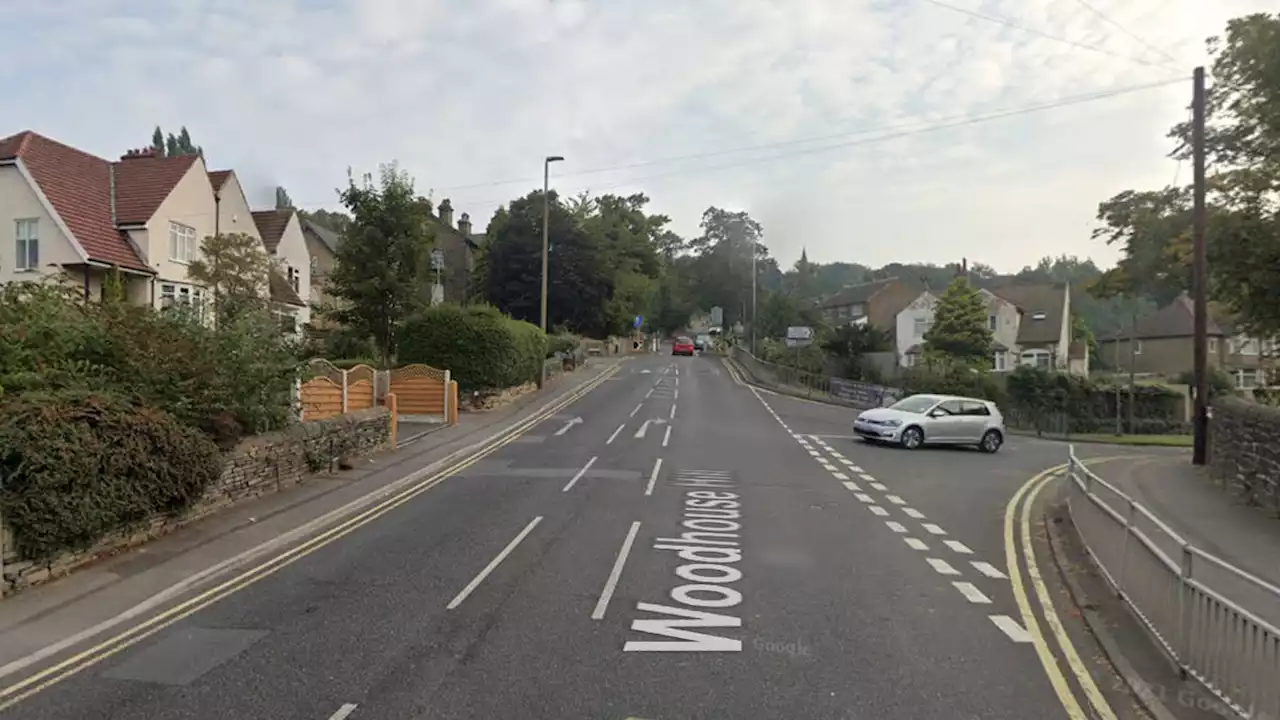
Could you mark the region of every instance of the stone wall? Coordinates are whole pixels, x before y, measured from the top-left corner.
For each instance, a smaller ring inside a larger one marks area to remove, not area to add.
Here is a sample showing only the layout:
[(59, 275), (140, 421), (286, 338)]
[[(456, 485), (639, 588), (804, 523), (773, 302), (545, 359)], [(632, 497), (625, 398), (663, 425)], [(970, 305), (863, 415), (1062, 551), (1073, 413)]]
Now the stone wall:
[(1262, 405), (1232, 397), (1214, 401), (1209, 426), (1209, 467), (1213, 479), (1250, 503), (1263, 507), (1271, 512), (1280, 514), (1280, 408)]
[(226, 453), (221, 478), (190, 511), (178, 518), (156, 518), (148, 526), (131, 533), (107, 538), (88, 550), (65, 554), (47, 563), (38, 564), (17, 558), (8, 527), (0, 538), (0, 550), (3, 554), (3, 577), (0, 581), (0, 595), (60, 576), (85, 563), (149, 541), (235, 503), (302, 483), (309, 476), (331, 472), (349, 466), (350, 459), (372, 453), (387, 446), (390, 432), (390, 415), (384, 407), (378, 407), (320, 420), (298, 424), (283, 431), (248, 438)]

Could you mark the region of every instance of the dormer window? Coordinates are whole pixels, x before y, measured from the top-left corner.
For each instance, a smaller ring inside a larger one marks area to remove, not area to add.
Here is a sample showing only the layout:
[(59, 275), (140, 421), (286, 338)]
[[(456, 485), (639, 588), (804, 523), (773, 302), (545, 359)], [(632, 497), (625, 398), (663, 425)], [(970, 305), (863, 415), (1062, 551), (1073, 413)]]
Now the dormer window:
[(1038, 321), (1046, 319), (1046, 313), (1042, 311), (1038, 311), (1031, 314), (1032, 320)]

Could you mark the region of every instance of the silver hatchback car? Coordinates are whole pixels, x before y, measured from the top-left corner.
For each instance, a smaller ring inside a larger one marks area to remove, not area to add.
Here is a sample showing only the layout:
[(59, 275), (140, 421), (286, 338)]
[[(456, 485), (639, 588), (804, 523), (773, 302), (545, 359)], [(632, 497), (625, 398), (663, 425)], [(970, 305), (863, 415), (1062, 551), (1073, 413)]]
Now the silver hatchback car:
[(981, 399), (947, 395), (917, 394), (905, 398), (888, 407), (867, 410), (858, 415), (853, 424), (854, 433), (870, 442), (896, 443), (907, 449), (915, 449), (927, 444), (975, 445), (985, 452), (994, 453), (999, 450), (1005, 437), (1003, 417), (995, 403)]

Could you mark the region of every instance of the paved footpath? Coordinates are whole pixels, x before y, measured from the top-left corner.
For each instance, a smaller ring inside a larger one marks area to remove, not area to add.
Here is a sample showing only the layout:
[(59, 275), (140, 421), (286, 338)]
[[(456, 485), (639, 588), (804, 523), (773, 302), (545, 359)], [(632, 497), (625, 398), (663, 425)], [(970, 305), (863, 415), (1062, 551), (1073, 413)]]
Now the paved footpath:
[(717, 358), (636, 357), (584, 398), (454, 473), (210, 592), (182, 600), (115, 641), (62, 655), (50, 669), (33, 668), (0, 681), (0, 718), (154, 720), (185, 718), (557, 718), (1003, 719), (1072, 717), (1059, 685), (1037, 660), (1040, 651), (1011, 596), (1000, 531), (1007, 499), (1037, 470), (1065, 460), (1064, 445), (1015, 441), (999, 456), (949, 450), (908, 453), (846, 440), (849, 411), (811, 406), (745, 387)]

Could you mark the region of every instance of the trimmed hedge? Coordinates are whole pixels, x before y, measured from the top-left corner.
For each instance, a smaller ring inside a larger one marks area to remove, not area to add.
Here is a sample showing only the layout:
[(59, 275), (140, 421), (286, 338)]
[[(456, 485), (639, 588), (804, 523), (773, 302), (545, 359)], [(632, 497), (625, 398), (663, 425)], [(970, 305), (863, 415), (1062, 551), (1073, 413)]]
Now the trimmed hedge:
[(62, 552), (87, 549), (108, 535), (142, 526), (157, 516), (180, 514), (197, 502), (220, 475), (222, 459), (216, 444), (199, 430), (184, 425), (163, 411), (134, 404), (117, 395), (79, 390), (67, 390), (8, 396), (0, 405), (0, 475), (5, 479), (0, 495), (0, 509), (12, 530), (21, 557), (44, 561)]
[(512, 319), (491, 306), (438, 305), (415, 313), (404, 322), (399, 343), (398, 360), (401, 364), (422, 363), (449, 370), (463, 392), (498, 390), (536, 381), (540, 376), (547, 353), (547, 338), (538, 326)]

